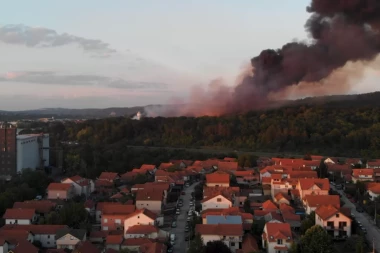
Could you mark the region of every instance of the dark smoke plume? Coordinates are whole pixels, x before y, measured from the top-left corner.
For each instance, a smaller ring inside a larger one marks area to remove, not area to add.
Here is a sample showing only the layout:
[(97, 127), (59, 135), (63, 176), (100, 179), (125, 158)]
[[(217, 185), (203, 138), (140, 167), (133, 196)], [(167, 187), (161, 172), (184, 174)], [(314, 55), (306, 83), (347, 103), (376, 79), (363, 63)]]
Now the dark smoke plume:
[[(231, 97), (218, 104), (219, 111), (215, 115), (240, 112), (265, 107), (268, 103), (268, 97), (273, 93), (281, 93), (293, 86), (302, 87), (303, 93), (311, 96), (320, 94), (313, 89), (308, 90), (309, 83), (319, 86), (324, 84), (323, 91), (328, 94), (330, 88), (336, 90), (342, 89), (341, 92), (345, 92), (350, 75), (357, 76), (363, 73), (365, 63), (373, 61), (380, 51), (380, 0), (312, 0), (311, 4), (306, 8), (311, 15), (304, 26), (311, 39), (310, 43), (293, 42), (285, 45), (281, 48), (276, 50), (270, 49), (264, 50), (257, 56), (252, 59), (251, 63), (253, 75), (247, 75), (230, 93)], [(180, 114), (185, 114), (198, 116), (203, 115), (202, 110), (196, 111), (190, 109)], [(350, 63), (359, 63), (359, 65), (352, 65), (349, 70), (335, 75), (334, 73)], [(325, 80), (334, 75), (334, 83)], [(209, 101), (214, 98), (208, 97)]]

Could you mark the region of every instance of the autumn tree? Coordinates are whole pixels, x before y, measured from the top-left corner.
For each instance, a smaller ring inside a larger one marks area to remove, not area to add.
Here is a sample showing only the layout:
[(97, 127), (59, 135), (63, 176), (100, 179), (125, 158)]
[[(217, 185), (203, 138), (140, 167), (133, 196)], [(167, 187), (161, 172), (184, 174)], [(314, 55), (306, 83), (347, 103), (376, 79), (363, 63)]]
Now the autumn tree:
[(326, 253), (333, 253), (334, 251), (333, 243), (331, 238), (328, 234), (325, 229), (318, 225), (315, 225), (306, 231), (305, 235), (301, 237), (300, 245), (301, 249), (301, 252), (306, 253), (317, 253), (321, 252)]
[(200, 234), (198, 233), (197, 233), (192, 241), (191, 240), (190, 246), (187, 252), (188, 253), (205, 253), (205, 246), (203, 242), (203, 240)]

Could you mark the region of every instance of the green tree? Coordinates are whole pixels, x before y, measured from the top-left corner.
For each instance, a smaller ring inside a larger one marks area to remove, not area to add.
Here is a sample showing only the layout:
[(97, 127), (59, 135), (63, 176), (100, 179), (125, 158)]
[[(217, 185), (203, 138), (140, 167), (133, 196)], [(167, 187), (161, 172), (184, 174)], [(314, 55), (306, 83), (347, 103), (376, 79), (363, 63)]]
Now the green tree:
[(328, 170), (327, 166), (324, 161), (324, 159), (322, 159), (318, 168), (317, 169), (317, 173), (319, 178), (326, 178), (328, 175)]
[(205, 249), (204, 253), (231, 253), (231, 251), (227, 245), (224, 242), (220, 241), (211, 241), (213, 242), (208, 242), (206, 246), (205, 245)]
[(363, 253), (367, 252), (365, 250), (364, 240), (362, 236), (361, 235), (356, 243), (356, 253)]
[(333, 253), (334, 251), (333, 243), (331, 238), (328, 234), (325, 229), (318, 225), (315, 225), (311, 227), (311, 228), (307, 230), (304, 236), (302, 236), (301, 241), (301, 252), (306, 253), (321, 253), (319, 252), (328, 253)]
[(301, 234), (305, 234), (307, 231), (309, 229), (315, 225), (315, 212), (312, 212), (302, 221), (300, 229)]
[(250, 200), (247, 198), (246, 199), (244, 202), (244, 206), (243, 207), (245, 212), (248, 213), (252, 213), (251, 204)]
[(205, 248), (202, 237), (201, 236), (199, 233), (197, 233), (192, 241), (191, 241), (189, 249), (187, 252), (188, 253), (205, 253)]

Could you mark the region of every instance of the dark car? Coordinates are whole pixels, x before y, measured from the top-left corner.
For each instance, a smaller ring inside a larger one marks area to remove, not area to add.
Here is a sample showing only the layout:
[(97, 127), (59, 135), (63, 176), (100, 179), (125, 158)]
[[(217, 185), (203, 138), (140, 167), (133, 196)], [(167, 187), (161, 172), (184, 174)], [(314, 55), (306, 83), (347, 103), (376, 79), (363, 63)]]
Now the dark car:
[(359, 207), (357, 207), (356, 210), (357, 212), (362, 213), (364, 212), (363, 208)]
[(180, 193), (183, 195), (185, 195), (185, 192), (183, 191)]
[(186, 236), (185, 239), (185, 241), (189, 241), (189, 236)]
[(174, 252), (172, 247), (167, 249), (167, 253), (173, 253)]

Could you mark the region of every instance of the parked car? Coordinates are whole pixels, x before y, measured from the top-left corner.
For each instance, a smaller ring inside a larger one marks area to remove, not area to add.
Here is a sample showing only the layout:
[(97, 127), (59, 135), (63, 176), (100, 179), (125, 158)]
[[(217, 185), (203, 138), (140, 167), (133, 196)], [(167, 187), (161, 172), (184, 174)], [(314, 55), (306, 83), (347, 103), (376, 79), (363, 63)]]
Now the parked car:
[(167, 253), (173, 253), (174, 251), (173, 252), (173, 247), (171, 247), (167, 249)]
[(175, 221), (173, 221), (171, 225), (172, 228), (176, 228), (177, 226)]
[(178, 208), (176, 211), (176, 215), (180, 215), (180, 210)]
[(189, 230), (189, 226), (186, 226), (185, 228), (185, 232), (188, 232)]
[(181, 193), (181, 195), (185, 195), (186, 194), (183, 190)]
[(186, 236), (185, 239), (185, 241), (189, 241), (189, 236)]
[(363, 207), (362, 209), (359, 205), (356, 209), (357, 212), (362, 213), (364, 212)]
[(194, 204), (192, 201), (188, 204), (191, 206), (195, 205)]

